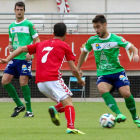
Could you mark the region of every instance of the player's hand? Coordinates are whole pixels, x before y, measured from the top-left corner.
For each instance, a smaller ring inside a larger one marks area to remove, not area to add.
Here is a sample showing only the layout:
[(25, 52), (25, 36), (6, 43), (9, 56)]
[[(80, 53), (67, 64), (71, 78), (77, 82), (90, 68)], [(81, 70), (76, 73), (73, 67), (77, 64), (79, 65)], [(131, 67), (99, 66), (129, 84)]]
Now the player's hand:
[(9, 44), (8, 49), (11, 53), (12, 52), (14, 51), (13, 47), (14, 46), (10, 45)]
[(139, 60), (139, 55), (135, 54), (133, 57), (133, 61), (136, 62), (140, 61)]
[(7, 63), (9, 62), (5, 59), (1, 59), (0, 57), (0, 63), (3, 64)]
[(31, 56), (28, 52), (25, 56), (26, 56), (26, 59), (24, 60), (29, 61), (32, 59), (32, 54)]
[(77, 81), (79, 85), (80, 84), (82, 86), (84, 86), (86, 84), (85, 81), (84, 81), (81, 79)]

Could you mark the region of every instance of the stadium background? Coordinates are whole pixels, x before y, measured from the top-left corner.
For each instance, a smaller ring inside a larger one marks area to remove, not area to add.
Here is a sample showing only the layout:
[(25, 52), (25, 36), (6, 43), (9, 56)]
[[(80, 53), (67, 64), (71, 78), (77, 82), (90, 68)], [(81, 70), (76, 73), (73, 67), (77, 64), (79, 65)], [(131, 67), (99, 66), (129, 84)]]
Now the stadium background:
[[(76, 47), (77, 52), (75, 52), (77, 59), (80, 53), (80, 49), (86, 40), (81, 40), (81, 35), (83, 35), (87, 38), (95, 33), (92, 27), (91, 20), (96, 14), (100, 13), (104, 13), (111, 24), (109, 24), (109, 31), (126, 37), (130, 41), (139, 49), (139, 35), (140, 31), (139, 27), (140, 9), (139, 10), (140, 1), (138, 0), (79, 0), (67, 0), (70, 8), (71, 14), (73, 13), (73, 19), (68, 19), (67, 22), (71, 22), (70, 26), (75, 24), (79, 25), (74, 27), (73, 26), (68, 28), (68, 36), (66, 41), (72, 49), (72, 43), (76, 35), (77, 38), (76, 43), (80, 43)], [(57, 0), (24, 0), (26, 7), (26, 13), (25, 17), (31, 21), (31, 16), (38, 15), (32, 19), (32, 22), (35, 23), (36, 29), (37, 29), (42, 41), (43, 39), (52, 36), (52, 30), (53, 24), (57, 22), (64, 21), (64, 18), (60, 17), (63, 15), (57, 15), (58, 11), (58, 7), (56, 1)], [(1, 49), (0, 56), (2, 57), (6, 57), (6, 48), (8, 44), (8, 28), (9, 24), (13, 22), (15, 17), (13, 11), (15, 2), (18, 0), (0, 0), (0, 6), (1, 4), (0, 13), (0, 22), (1, 20), (0, 29), (0, 45)], [(138, 98), (140, 95), (140, 71), (139, 73), (140, 68), (139, 61), (136, 65), (130, 60), (132, 55), (122, 51), (123, 57), (121, 57), (122, 65), (125, 66), (127, 74), (131, 84), (131, 90), (133, 95)], [(93, 52), (89, 54), (92, 56), (88, 58), (86, 63), (88, 63), (88, 59), (92, 61), (94, 64), (87, 64), (84, 65), (88, 67), (83, 67), (83, 75), (86, 76), (86, 98), (96, 97), (100, 97), (96, 85), (96, 71), (95, 67), (92, 67), (95, 63), (93, 61), (94, 57), (93, 56)], [(42, 98), (46, 97), (39, 92), (35, 83), (35, 63), (33, 69), (33, 79), (29, 83), (30, 88), (31, 86), (32, 98)], [(69, 79), (71, 73), (68, 69), (65, 63), (61, 72), (62, 72), (65, 83), (68, 85)], [(18, 80), (14, 79), (12, 82), (16, 89), (19, 97), (23, 97)], [(0, 84), (0, 98), (8, 97), (8, 95), (4, 88)], [(4, 68), (4, 65), (0, 65), (0, 81), (1, 79)], [(115, 97), (121, 97), (117, 91), (116, 91), (111, 94)], [(76, 92), (73, 97), (79, 98), (82, 93)], [(75, 85), (74, 84), (75, 88), (79, 85)], [(78, 19), (74, 19), (78, 16)], [(129, 28), (123, 28), (127, 26)], [(35, 18), (38, 17), (38, 19)], [(73, 20), (73, 22), (70, 21)]]

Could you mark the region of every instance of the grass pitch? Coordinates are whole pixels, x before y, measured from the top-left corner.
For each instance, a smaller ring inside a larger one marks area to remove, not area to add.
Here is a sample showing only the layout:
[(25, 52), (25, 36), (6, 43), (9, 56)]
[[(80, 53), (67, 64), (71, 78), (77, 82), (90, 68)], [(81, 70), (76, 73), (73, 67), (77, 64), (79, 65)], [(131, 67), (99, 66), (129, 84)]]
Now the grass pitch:
[[(50, 102), (39, 102), (41, 103), (36, 102), (32, 102), (32, 106), (34, 113), (35, 117), (33, 118), (25, 118), (23, 117), (25, 113), (25, 112), (20, 113), (18, 117), (12, 118), (10, 117), (13, 112), (15, 105), (14, 103), (0, 103), (0, 140), (139, 140), (140, 138), (140, 128), (138, 129), (137, 125), (132, 122), (131, 116), (128, 110), (127, 110), (124, 102), (119, 102), (118, 105), (121, 111), (125, 116), (126, 114), (127, 119), (124, 123), (120, 123), (120, 124), (117, 123), (115, 127), (110, 129), (104, 128), (101, 127), (99, 123), (99, 119), (102, 114), (107, 113), (111, 113), (115, 115), (105, 104), (104, 102), (74, 102), (75, 109), (76, 113), (75, 127), (82, 131), (86, 133), (86, 135), (80, 135), (66, 134), (66, 122), (65, 117), (63, 112), (59, 115), (61, 123), (61, 125), (60, 126), (56, 126), (51, 122), (50, 117), (48, 112), (48, 108), (50, 105), (54, 105), (56, 103)], [(137, 110), (137, 114), (140, 115), (140, 103), (136, 102)]]

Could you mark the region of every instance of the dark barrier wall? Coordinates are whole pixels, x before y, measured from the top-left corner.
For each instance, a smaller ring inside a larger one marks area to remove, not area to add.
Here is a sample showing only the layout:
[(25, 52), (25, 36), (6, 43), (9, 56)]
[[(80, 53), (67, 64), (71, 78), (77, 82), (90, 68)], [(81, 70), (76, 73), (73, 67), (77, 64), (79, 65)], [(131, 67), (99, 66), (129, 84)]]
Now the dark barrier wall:
[[(47, 96), (45, 96), (41, 93), (39, 91), (37, 87), (37, 84), (35, 84), (35, 77), (34, 77), (29, 81), (29, 85), (31, 90), (31, 97), (34, 98), (44, 98)], [(14, 79), (13, 78), (12, 83), (16, 90), (19, 96), (19, 97), (23, 98), (23, 96), (20, 86), (19, 81), (18, 79)], [(89, 81), (90, 83), (89, 76), (86, 76), (86, 82), (87, 84), (85, 88), (86, 93), (86, 97), (89, 97), (90, 93), (89, 88), (90, 90)], [(7, 97), (9, 97), (7, 92), (1, 84), (0, 86), (0, 98)], [(81, 92), (79, 91), (74, 92), (76, 91), (74, 91), (73, 93), (73, 97), (81, 97)], [(69, 76), (63, 76), (64, 81), (67, 86), (68, 86), (69, 82)], [(75, 83), (75, 82), (71, 84), (71, 87), (74, 88), (82, 88), (77, 84), (79, 83)], [(0, 77), (0, 81), (1, 79), (3, 77)]]
[[(96, 76), (86, 76), (86, 83), (85, 90), (87, 99), (88, 98), (92, 98), (92, 97), (94, 98), (101, 97), (98, 91), (96, 84)], [(139, 98), (140, 96), (140, 76), (128, 76), (129, 80), (131, 84), (130, 88), (131, 88), (132, 95), (136, 98)], [(35, 83), (35, 77), (34, 77), (29, 81), (29, 85), (31, 89), (31, 97), (34, 98), (44, 98), (47, 96), (45, 96), (41, 93), (39, 91), (36, 84)], [(12, 83), (16, 89), (17, 92), (20, 98), (23, 98), (23, 96), (19, 83), (18, 79), (13, 79)], [(8, 94), (5, 89), (4, 89), (2, 85), (0, 85), (0, 98), (7, 97), (9, 97)], [(74, 95), (71, 97), (77, 98), (81, 97), (81, 92), (79, 91), (73, 92)], [(116, 90), (115, 91), (111, 93), (115, 98), (120, 98), (121, 96)], [(69, 80), (69, 76), (63, 76), (63, 78), (67, 86), (68, 86)], [(79, 88), (79, 85), (77, 84), (72, 84), (72, 88)], [(3, 77), (0, 77), (0, 81), (1, 79)]]

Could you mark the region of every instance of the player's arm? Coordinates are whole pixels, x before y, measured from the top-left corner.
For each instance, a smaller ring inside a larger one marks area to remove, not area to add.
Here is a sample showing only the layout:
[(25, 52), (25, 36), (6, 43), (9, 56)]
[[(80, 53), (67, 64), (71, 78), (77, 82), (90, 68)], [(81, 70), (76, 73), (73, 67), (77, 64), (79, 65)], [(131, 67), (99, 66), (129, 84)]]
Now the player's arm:
[(83, 50), (80, 55), (77, 66), (79, 72), (82, 78), (82, 74), (81, 67), (86, 57), (88, 52), (86, 52)]
[(40, 39), (38, 35), (37, 37), (33, 39), (35, 43), (40, 42)]
[(76, 77), (78, 81), (77, 82), (82, 86), (86, 85), (84, 84), (86, 83), (82, 80), (77, 68), (74, 63), (72, 59), (71, 61), (68, 61), (69, 66), (72, 73), (74, 77)]
[(78, 61), (77, 67), (79, 72), (82, 78), (82, 74), (81, 67), (83, 63), (84, 62), (86, 57), (89, 51), (90, 52), (92, 49), (91, 42), (91, 38), (93, 39), (93, 37), (89, 38), (90, 39), (88, 39), (85, 45), (85, 47), (81, 53)]
[(29, 30), (34, 42), (35, 43), (40, 42), (40, 38), (39, 37), (36, 29), (35, 28), (34, 24), (30, 22), (29, 26)]
[(134, 62), (138, 62), (139, 60), (138, 49), (131, 43), (125, 40), (124, 38), (117, 36), (118, 40), (118, 46), (123, 47), (127, 50), (131, 50), (129, 51), (133, 52), (133, 60)]
[(2, 64), (7, 63), (15, 57), (19, 55), (20, 53), (24, 52), (28, 52), (28, 50), (27, 46), (22, 46), (24, 47), (20, 47), (18, 48), (5, 59), (1, 59), (0, 57), (0, 63)]
[(14, 50), (12, 44), (12, 35), (10, 31), (10, 25), (8, 30), (9, 32), (9, 39), (8, 50), (11, 52), (15, 51)]
[[(40, 39), (34, 26), (31, 22), (29, 25), (29, 29), (32, 37), (33, 39), (34, 44), (35, 43), (40, 42)], [(32, 54), (31, 56), (28, 52), (26, 55), (26, 59), (24, 60), (28, 61), (32, 59)]]
[(138, 50), (132, 43), (129, 49), (132, 53), (133, 51), (133, 60), (134, 62), (138, 62), (139, 60)]

